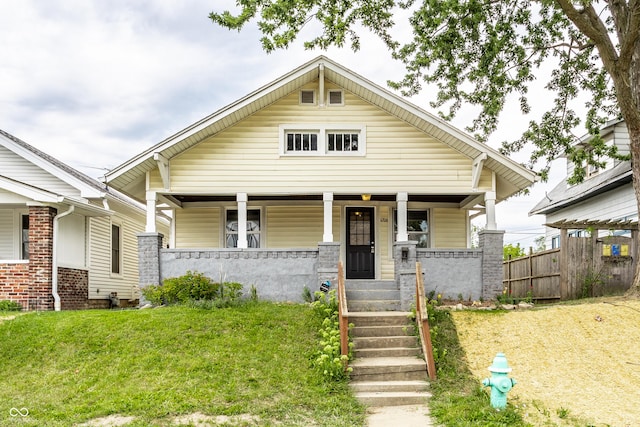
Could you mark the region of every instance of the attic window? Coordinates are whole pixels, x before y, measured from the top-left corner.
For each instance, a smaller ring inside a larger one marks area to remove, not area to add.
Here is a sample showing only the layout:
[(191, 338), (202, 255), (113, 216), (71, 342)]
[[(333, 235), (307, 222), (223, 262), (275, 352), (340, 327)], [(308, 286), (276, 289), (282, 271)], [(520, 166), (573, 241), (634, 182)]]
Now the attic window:
[(329, 90), (328, 95), (329, 106), (330, 105), (335, 106), (340, 106), (344, 105), (343, 92), (342, 90)]
[(366, 152), (366, 126), (359, 124), (310, 124), (296, 123), (294, 124), (283, 124), (279, 125), (280, 141), (280, 156), (306, 156), (364, 156)]
[(307, 105), (315, 105), (315, 91), (313, 90), (301, 90), (300, 93), (300, 104)]

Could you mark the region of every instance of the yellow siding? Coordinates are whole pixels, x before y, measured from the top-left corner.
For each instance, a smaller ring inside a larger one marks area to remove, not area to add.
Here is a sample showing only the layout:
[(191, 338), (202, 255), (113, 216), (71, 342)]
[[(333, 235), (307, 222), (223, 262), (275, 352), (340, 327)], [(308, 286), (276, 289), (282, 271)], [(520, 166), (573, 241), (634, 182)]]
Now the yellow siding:
[[(417, 193), (468, 192), (471, 184), (471, 160), (433, 138), (345, 91), (345, 106), (320, 108), (299, 106), (297, 91), (232, 127), (206, 140), (171, 160), (171, 190), (177, 192), (198, 192), (213, 194), (244, 192), (253, 193), (283, 193), (300, 192), (320, 194), (324, 191), (356, 193), (394, 193), (400, 190)], [(366, 157), (347, 156), (283, 156), (279, 155), (279, 125), (287, 123), (346, 123), (366, 125)], [(156, 170), (150, 177), (151, 187), (160, 190), (161, 184)]]
[(220, 247), (220, 218), (221, 212), (220, 208), (185, 208), (176, 211), (176, 234), (175, 242), (176, 248), (216, 248)]
[(323, 238), (323, 205), (316, 206), (270, 206), (266, 208), (267, 240), (267, 247), (272, 248), (315, 248)]
[(467, 248), (467, 213), (463, 210), (448, 208), (436, 208), (432, 209), (433, 215), (434, 248)]

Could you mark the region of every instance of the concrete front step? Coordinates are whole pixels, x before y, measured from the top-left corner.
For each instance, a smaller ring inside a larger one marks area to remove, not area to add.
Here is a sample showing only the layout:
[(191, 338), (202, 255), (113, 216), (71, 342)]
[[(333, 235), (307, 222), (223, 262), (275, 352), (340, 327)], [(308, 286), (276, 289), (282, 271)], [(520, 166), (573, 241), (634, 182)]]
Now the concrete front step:
[(421, 351), (419, 347), (408, 348), (398, 347), (396, 348), (392, 347), (390, 348), (374, 348), (354, 349), (354, 354), (355, 358), (387, 357), (418, 357), (421, 355)]
[(363, 279), (361, 280), (351, 279), (345, 281), (345, 288), (347, 292), (351, 290), (398, 290), (399, 288), (398, 284), (392, 280), (371, 280)]
[(426, 405), (428, 400), (431, 395), (429, 392), (356, 392), (355, 394), (360, 402), (366, 405), (374, 407), (394, 406), (409, 405)]
[(386, 337), (391, 336), (414, 335), (415, 326), (411, 325), (394, 325), (388, 326), (375, 325), (371, 326), (355, 326), (352, 330), (352, 336), (357, 337)]
[(417, 347), (417, 339), (413, 336), (391, 336), (387, 337), (354, 337), (353, 339), (354, 349), (381, 348), (397, 347), (410, 348)]
[(426, 380), (426, 364), (424, 360), (410, 357), (377, 357), (375, 358), (363, 358), (354, 360), (349, 366), (353, 369), (349, 377), (354, 381), (395, 381), (418, 380)]
[(395, 312), (400, 311), (401, 307), (400, 299), (388, 300), (350, 300), (347, 297), (347, 304), (349, 312), (354, 311), (385, 312), (390, 311)]
[(360, 301), (371, 300), (375, 301), (382, 300), (400, 300), (400, 290), (386, 290), (382, 289), (380, 290), (376, 289), (374, 290), (346, 290), (347, 301), (351, 302), (356, 301)]
[(413, 324), (409, 317), (412, 313), (408, 312), (366, 312), (350, 311), (349, 314), (349, 322), (354, 324), (355, 327), (366, 326), (383, 326), (406, 325)]
[(350, 387), (356, 392), (419, 392), (428, 391), (430, 385), (427, 381), (421, 380), (415, 380), (411, 381), (355, 381), (350, 383)]

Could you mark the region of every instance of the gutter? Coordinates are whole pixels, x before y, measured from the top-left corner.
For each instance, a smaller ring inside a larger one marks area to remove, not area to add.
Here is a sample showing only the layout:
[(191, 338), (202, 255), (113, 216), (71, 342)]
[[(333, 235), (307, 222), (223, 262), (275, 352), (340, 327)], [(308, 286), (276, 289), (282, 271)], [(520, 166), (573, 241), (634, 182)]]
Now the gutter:
[(54, 300), (54, 311), (61, 311), (61, 301), (60, 297), (58, 293), (58, 269), (57, 250), (58, 234), (59, 220), (64, 217), (74, 212), (75, 206), (71, 205), (68, 210), (60, 214), (55, 216), (53, 220), (53, 237), (52, 260), (52, 293)]

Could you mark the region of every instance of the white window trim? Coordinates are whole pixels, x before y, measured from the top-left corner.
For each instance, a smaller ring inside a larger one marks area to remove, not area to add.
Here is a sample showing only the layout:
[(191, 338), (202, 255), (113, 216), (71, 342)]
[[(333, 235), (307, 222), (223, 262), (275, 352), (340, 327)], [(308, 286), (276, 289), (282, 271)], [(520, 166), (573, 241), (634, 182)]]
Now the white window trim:
[(30, 260), (22, 258), (22, 216), (25, 215), (29, 216), (29, 209), (16, 209), (14, 212), (14, 248), (13, 248), (15, 259), (11, 262), (18, 261), (27, 263)]
[[(315, 89), (301, 89), (299, 93), (299, 105), (304, 106), (317, 106), (317, 94)], [(302, 93), (305, 92), (313, 92), (313, 102), (311, 103), (303, 103), (302, 100)]]
[[(428, 227), (428, 242), (429, 246), (428, 249), (434, 249), (434, 220), (433, 209), (430, 207), (411, 207), (407, 206), (407, 214), (411, 211), (421, 211), (419, 212), (427, 211)], [(393, 256), (393, 246), (396, 242), (396, 235), (395, 226), (397, 211), (397, 206), (390, 207), (389, 220), (390, 247), (389, 249), (392, 258)]]
[[(345, 105), (344, 95), (344, 91), (340, 89), (329, 89), (327, 92), (327, 105), (330, 106), (334, 107), (343, 106)], [(341, 102), (339, 103), (332, 103), (330, 102), (331, 98), (331, 96), (330, 96), (332, 92), (337, 92), (341, 93)]]
[[(350, 123), (324, 124), (294, 123), (289, 124), (283, 124), (279, 125), (279, 153), (281, 157), (316, 156), (332, 156), (343, 157), (347, 156), (358, 157), (362, 157), (366, 155), (366, 125)], [(318, 151), (303, 151), (287, 152), (286, 147), (286, 133), (290, 131), (297, 131), (318, 132)], [(345, 133), (350, 131), (359, 134), (357, 151), (328, 151), (327, 142), (327, 134), (333, 132), (341, 132)]]
[[(109, 224), (109, 240), (108, 244), (109, 250), (109, 271), (110, 277), (115, 278), (122, 278), (124, 275), (124, 260), (123, 251), (124, 229), (122, 221), (112, 218)], [(120, 231), (119, 248), (119, 265), (120, 269), (119, 273), (113, 272), (113, 248), (112, 246), (113, 238), (112, 234), (114, 225), (118, 227)]]

